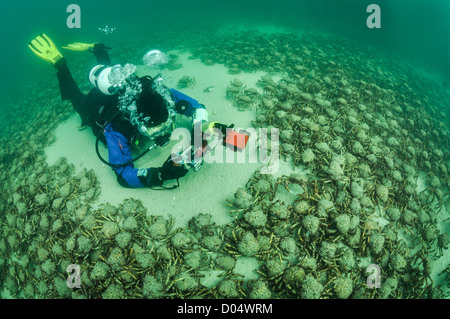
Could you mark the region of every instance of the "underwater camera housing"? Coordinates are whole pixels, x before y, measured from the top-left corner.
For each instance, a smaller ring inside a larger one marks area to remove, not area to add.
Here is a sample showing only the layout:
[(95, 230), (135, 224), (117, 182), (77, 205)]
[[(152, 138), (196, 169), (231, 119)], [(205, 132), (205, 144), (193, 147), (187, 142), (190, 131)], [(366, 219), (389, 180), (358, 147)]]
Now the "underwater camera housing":
[[(249, 140), (250, 133), (244, 130), (238, 131), (234, 130), (234, 124), (228, 125), (217, 122), (212, 122), (206, 131), (202, 133), (201, 142), (202, 140), (201, 146), (195, 145), (193, 137), (190, 146), (186, 148), (181, 152), (176, 154), (178, 158), (182, 158), (176, 163), (172, 161), (172, 165), (183, 165), (192, 167), (193, 171), (198, 171), (203, 165), (202, 158), (220, 144), (220, 142), (213, 147), (210, 147), (204, 137), (208, 135), (215, 134), (218, 132), (212, 129), (218, 129), (221, 137), (222, 137), (222, 145), (234, 151), (242, 151), (246, 146)], [(194, 137), (194, 134), (190, 135)]]
[(234, 128), (234, 123), (229, 126), (218, 122), (214, 122), (209, 126), (218, 129), (221, 131), (223, 138), (223, 145), (235, 151), (242, 151), (246, 146), (250, 137), (250, 133), (244, 130), (238, 132), (232, 128)]

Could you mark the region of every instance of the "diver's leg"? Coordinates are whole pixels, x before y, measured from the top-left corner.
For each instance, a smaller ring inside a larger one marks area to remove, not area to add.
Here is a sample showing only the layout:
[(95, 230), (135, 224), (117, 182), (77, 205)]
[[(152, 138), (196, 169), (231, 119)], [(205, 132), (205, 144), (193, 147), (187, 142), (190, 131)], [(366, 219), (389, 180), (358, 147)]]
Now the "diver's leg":
[[(108, 124), (104, 131), (107, 144), (109, 160), (110, 164), (122, 164), (127, 162), (132, 159), (129, 148), (128, 143), (125, 137), (121, 134), (113, 130), (112, 125)], [(117, 176), (118, 181), (122, 186), (127, 187), (135, 188), (140, 187), (144, 187), (137, 176), (137, 172), (138, 170), (134, 168), (132, 164), (123, 167), (113, 168)]]
[[(130, 164), (123, 167), (113, 168), (117, 176), (117, 180), (121, 186), (132, 188), (138, 188), (155, 186), (159, 186), (163, 183), (158, 179), (158, 168), (149, 168), (144, 176), (140, 176), (138, 169), (134, 168), (133, 164)], [(121, 133), (114, 131), (111, 124), (108, 124), (104, 131), (108, 149), (109, 161), (112, 164), (122, 164), (128, 162), (132, 159), (128, 142), (126, 138)]]
[(64, 100), (70, 100), (75, 110), (80, 114), (82, 113), (81, 111), (82, 107), (85, 102), (85, 96), (80, 90), (78, 86), (73, 78), (64, 58), (60, 59), (55, 65), (57, 71), (57, 75), (59, 82), (61, 97)]

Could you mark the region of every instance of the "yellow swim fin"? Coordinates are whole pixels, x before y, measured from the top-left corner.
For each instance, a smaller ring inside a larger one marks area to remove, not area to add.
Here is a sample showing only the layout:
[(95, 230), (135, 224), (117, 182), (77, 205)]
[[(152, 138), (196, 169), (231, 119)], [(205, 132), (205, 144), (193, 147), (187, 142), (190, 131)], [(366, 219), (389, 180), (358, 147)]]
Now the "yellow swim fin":
[(54, 65), (58, 61), (63, 57), (56, 47), (55, 45), (49, 37), (43, 33), (43, 34), (39, 35), (28, 44), (28, 46), (32, 51), (35, 54), (40, 58)]
[(62, 47), (62, 48), (73, 51), (86, 51), (94, 47), (94, 46), (96, 43), (87, 44), (89, 43), (83, 43), (75, 42), (77, 43), (72, 43)]

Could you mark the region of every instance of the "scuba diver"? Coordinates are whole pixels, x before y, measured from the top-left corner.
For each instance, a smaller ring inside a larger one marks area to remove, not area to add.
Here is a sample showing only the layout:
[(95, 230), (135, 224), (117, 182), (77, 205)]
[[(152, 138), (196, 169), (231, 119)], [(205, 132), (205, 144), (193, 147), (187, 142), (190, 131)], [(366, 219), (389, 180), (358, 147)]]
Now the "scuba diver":
[[(165, 146), (169, 141), (174, 125), (175, 113), (186, 115), (193, 118), (193, 126), (207, 121), (207, 113), (205, 107), (192, 98), (174, 89), (169, 89), (162, 84), (162, 78), (146, 76), (138, 77), (134, 74), (135, 66), (127, 64), (123, 67), (119, 65), (112, 65), (104, 43), (76, 43), (68, 45), (62, 48), (77, 51), (90, 51), (95, 55), (98, 65), (92, 68), (89, 74), (89, 80), (93, 87), (87, 95), (83, 94), (75, 82), (67, 65), (66, 60), (48, 36), (41, 34), (30, 42), (28, 46), (36, 56), (53, 65), (57, 71), (57, 76), (59, 83), (62, 99), (70, 101), (82, 120), (82, 126), (89, 126), (97, 137), (96, 146), (97, 154), (102, 161), (112, 167), (120, 185), (131, 188), (150, 187), (148, 188), (161, 187), (166, 180), (177, 180), (185, 175), (188, 171), (185, 165), (181, 165), (174, 160), (175, 154), (171, 154), (161, 167), (135, 168), (133, 162), (139, 158), (155, 146)], [(155, 143), (151, 147), (134, 159), (131, 157), (130, 146), (137, 141), (140, 135), (147, 137)], [(107, 146), (109, 161), (104, 160), (98, 151), (99, 139)]]

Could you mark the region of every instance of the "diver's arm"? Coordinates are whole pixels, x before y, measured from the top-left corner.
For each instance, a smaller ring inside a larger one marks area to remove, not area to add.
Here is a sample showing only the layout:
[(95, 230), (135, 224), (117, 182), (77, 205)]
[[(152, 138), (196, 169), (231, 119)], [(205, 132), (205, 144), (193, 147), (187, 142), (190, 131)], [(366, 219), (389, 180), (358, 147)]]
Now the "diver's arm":
[(170, 90), (172, 98), (175, 103), (175, 109), (177, 113), (190, 117), (194, 116), (195, 110), (199, 108), (206, 108), (196, 100), (181, 92), (177, 90), (172, 88)]
[(81, 110), (85, 101), (85, 95), (81, 91), (73, 78), (71, 73), (67, 65), (65, 58), (61, 58), (55, 65), (55, 69), (57, 70), (57, 76), (59, 83), (61, 95), (62, 100), (70, 100), (75, 110), (81, 115)]
[[(133, 164), (130, 164), (123, 167), (113, 168), (117, 176), (117, 179), (120, 185), (131, 188), (138, 188), (155, 186), (159, 186), (163, 183), (158, 177), (159, 168), (148, 168), (145, 178), (142, 177), (142, 170), (140, 174), (138, 169), (134, 168)], [(128, 141), (122, 134), (114, 130), (111, 124), (108, 124), (104, 130), (108, 150), (109, 162), (113, 164), (120, 164), (128, 162), (132, 159)]]
[[(125, 187), (134, 188), (161, 186), (164, 181), (179, 178), (183, 176), (187, 173), (187, 169), (182, 166), (174, 166), (170, 159), (170, 155), (162, 167), (156, 167), (137, 169), (131, 164), (122, 167), (114, 168), (119, 184)], [(114, 131), (112, 125), (108, 124), (104, 131), (108, 149), (109, 162), (113, 164), (120, 164), (128, 162), (132, 159), (129, 146), (128, 141), (121, 133)]]
[(208, 114), (204, 105), (199, 103), (198, 101), (175, 89), (170, 89), (171, 94), (173, 99), (175, 103), (175, 109), (177, 113), (184, 115), (188, 117), (192, 117), (192, 124), (194, 125), (198, 122), (207, 122)]

